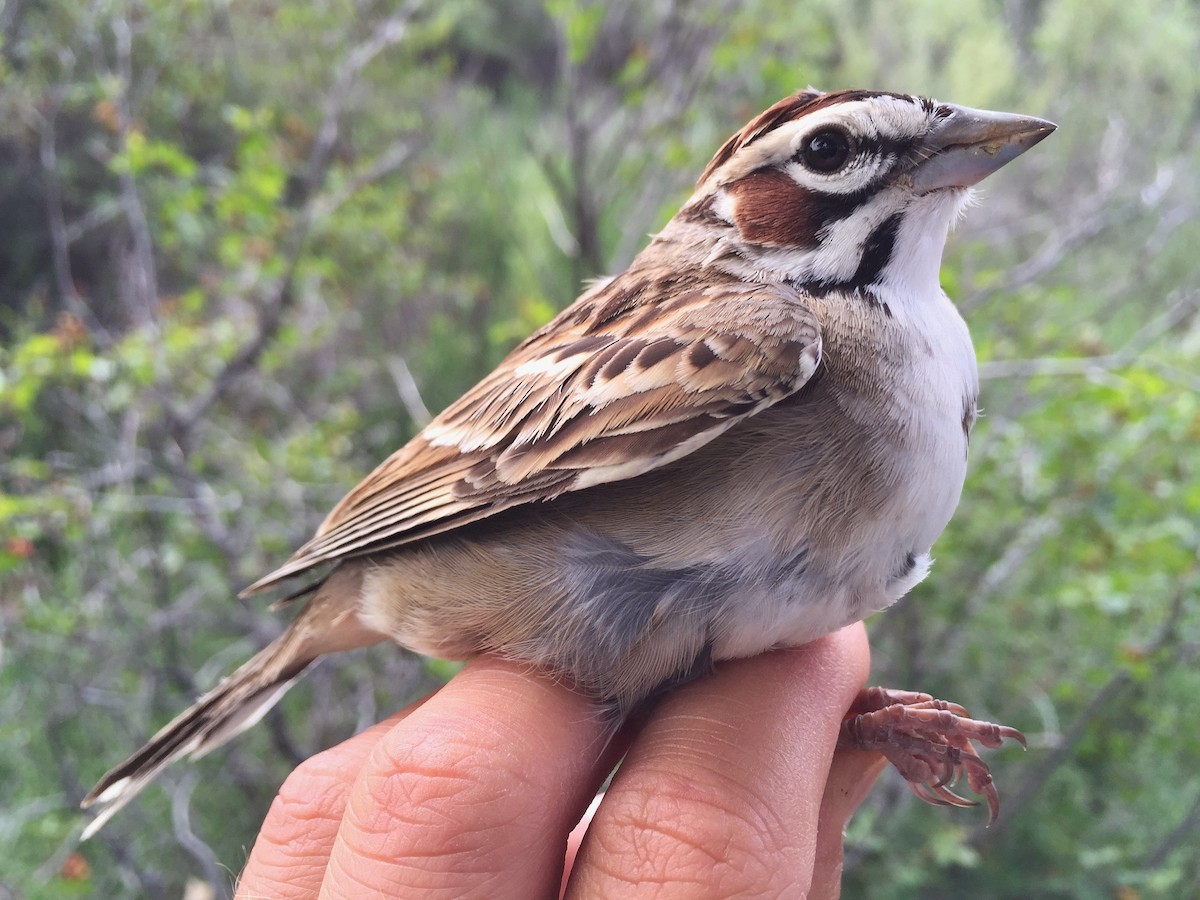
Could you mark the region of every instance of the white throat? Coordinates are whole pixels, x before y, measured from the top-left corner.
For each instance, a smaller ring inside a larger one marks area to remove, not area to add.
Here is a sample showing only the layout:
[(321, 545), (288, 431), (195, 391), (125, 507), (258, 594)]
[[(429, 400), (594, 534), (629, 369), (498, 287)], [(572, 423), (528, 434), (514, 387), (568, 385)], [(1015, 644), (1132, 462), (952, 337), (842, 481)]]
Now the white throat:
[(922, 299), (941, 295), (940, 271), (943, 254), (949, 231), (971, 202), (971, 192), (962, 190), (944, 190), (915, 198), (905, 211), (897, 235), (891, 258), (873, 287), (877, 293), (903, 302), (903, 298)]

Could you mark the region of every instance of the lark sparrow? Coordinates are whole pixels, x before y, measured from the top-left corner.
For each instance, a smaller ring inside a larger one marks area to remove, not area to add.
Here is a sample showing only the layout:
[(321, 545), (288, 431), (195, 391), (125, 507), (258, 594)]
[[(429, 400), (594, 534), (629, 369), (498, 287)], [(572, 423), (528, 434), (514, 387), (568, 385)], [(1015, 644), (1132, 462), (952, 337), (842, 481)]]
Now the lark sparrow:
[[(593, 286), (351, 491), (290, 561), (246, 589), (251, 594), (320, 569), (306, 605), (285, 633), (159, 732), (145, 747), (108, 773), (83, 803), (100, 807), (92, 832), (180, 755), (206, 753), (256, 721), (317, 658), (388, 639), (423, 654), (459, 659), (488, 651), (527, 662), (575, 684), (620, 717), (662, 687), (701, 674), (716, 661), (810, 641), (894, 603), (926, 575), (930, 548), (959, 502), (978, 390), (975, 358), (966, 325), (938, 283), (944, 241), (974, 184), (1050, 134), (1056, 126), (1040, 119), (974, 110), (907, 95), (865, 91), (819, 92), (809, 89), (774, 104), (727, 141), (705, 169), (690, 200), (622, 274)], [(961, 771), (996, 811), (996, 789), (970, 741), (995, 746), (1018, 731), (969, 719), (961, 708), (921, 695), (871, 689), (846, 719), (844, 742), (883, 750), (927, 800), (961, 804), (945, 783)]]

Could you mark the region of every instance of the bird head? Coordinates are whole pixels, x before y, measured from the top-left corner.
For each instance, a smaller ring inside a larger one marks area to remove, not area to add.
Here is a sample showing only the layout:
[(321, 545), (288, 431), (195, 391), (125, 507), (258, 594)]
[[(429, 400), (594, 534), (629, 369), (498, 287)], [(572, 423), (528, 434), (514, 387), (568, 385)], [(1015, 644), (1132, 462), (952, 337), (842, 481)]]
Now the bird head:
[(810, 89), (783, 99), (756, 117), (722, 146), (700, 177), (695, 193), (676, 218), (681, 224), (707, 226), (719, 232), (706, 261), (741, 277), (763, 281), (786, 280), (817, 294), (836, 290), (921, 292), (935, 289), (947, 231), (969, 200), (972, 186), (1050, 134), (1057, 126), (1039, 118), (967, 108), (910, 95), (857, 90), (823, 93)]

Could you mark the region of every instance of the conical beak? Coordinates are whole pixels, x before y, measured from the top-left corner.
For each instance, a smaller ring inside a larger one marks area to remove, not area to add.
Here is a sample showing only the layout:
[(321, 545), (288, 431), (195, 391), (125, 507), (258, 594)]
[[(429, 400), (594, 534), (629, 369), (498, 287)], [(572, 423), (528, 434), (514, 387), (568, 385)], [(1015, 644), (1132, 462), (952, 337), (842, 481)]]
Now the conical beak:
[(916, 193), (921, 194), (944, 188), (965, 188), (977, 183), (1032, 147), (1057, 129), (1055, 124), (1039, 118), (975, 109), (947, 104), (943, 107), (951, 111), (926, 140), (925, 150), (930, 156), (912, 171), (913, 187)]

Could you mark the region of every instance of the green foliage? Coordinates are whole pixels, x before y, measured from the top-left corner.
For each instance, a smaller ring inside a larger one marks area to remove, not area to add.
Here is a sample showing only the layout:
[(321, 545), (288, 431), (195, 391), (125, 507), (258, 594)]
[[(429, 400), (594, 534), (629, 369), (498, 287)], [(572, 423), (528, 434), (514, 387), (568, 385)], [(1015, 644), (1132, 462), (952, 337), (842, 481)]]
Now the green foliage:
[(400, 4), (79, 3), (49, 0), (0, 15), (0, 224), (0, 728), (0, 896), (178, 896), (191, 876), (226, 894), (275, 787), (299, 757), (341, 738), (456, 670), (384, 648), (318, 669), (265, 725), (197, 767), (176, 771), (81, 849), (76, 802), (103, 770), (279, 629), (278, 617), (232, 595), (303, 542), (340, 494), (441, 408), (578, 292), (581, 281), (621, 267), (680, 204), (709, 152), (760, 107), (805, 84), (892, 88), (1050, 116), (1061, 131), (994, 182), (951, 246), (943, 281), (970, 321), (983, 367), (985, 410), (972, 442), (972, 474), (929, 581), (872, 625), (878, 681), (942, 694), (1027, 731), (1031, 750), (990, 755), (1006, 803), (1000, 824), (985, 833), (977, 816), (925, 808), (887, 780), (849, 830), (846, 897), (1171, 898), (1194, 895), (1200, 868), (1193, 823), (1200, 793), (1195, 697), (1200, 695), (1200, 326), (1200, 165), (1200, 12), (1187, 0), (1017, 0), (691, 4), (446, 0), (403, 19)]

